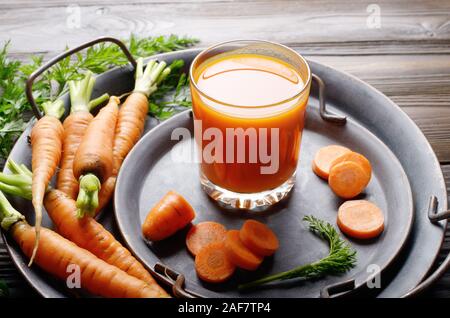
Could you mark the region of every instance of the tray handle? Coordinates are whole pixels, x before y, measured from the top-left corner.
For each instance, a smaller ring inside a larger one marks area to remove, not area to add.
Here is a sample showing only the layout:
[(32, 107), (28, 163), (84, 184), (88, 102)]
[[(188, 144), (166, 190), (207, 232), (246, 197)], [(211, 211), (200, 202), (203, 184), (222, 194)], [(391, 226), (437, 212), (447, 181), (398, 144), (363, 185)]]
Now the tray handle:
[(123, 42), (115, 38), (111, 37), (101, 37), (94, 40), (87, 42), (76, 47), (66, 51), (58, 55), (47, 62), (40, 67), (30, 75), (26, 82), (26, 95), (28, 100), (32, 107), (34, 115), (39, 119), (43, 116), (42, 115), (36, 103), (32, 93), (32, 89), (35, 79), (51, 67), (57, 63), (61, 60), (75, 53), (84, 49), (92, 46), (99, 43), (106, 42), (110, 42), (116, 44), (123, 52), (134, 68), (137, 66), (136, 61), (126, 46)]
[(319, 109), (321, 118), (325, 121), (333, 123), (339, 125), (345, 125), (346, 123), (346, 117), (335, 114), (327, 110), (326, 99), (326, 87), (324, 82), (318, 75), (314, 74), (312, 74), (312, 78), (314, 82), (318, 85), (319, 91), (319, 103), (320, 107)]
[(321, 289), (320, 293), (320, 297), (323, 298), (331, 298), (335, 295), (339, 294), (343, 292), (347, 292), (352, 290), (356, 287), (354, 279), (350, 279), (345, 281), (330, 285), (327, 286)]
[(450, 218), (450, 210), (449, 210), (438, 212), (438, 200), (436, 196), (432, 195), (429, 200), (428, 209), (428, 216), (429, 220), (433, 223), (435, 223), (439, 221), (445, 220)]
[(204, 298), (204, 296), (195, 293), (190, 291), (186, 291), (184, 287), (185, 279), (184, 275), (161, 263), (156, 263), (154, 267), (154, 271), (160, 276), (167, 285), (171, 286), (173, 294), (177, 298)]
[[(424, 291), (428, 288), (438, 279), (444, 274), (445, 274), (450, 267), (450, 253), (449, 253), (439, 267), (423, 281), (413, 289), (403, 296), (405, 298), (413, 297), (416, 296)], [(450, 210), (438, 212), (438, 200), (436, 196), (432, 195), (429, 200), (428, 211), (428, 217), (431, 223), (436, 223), (443, 220), (450, 220)]]

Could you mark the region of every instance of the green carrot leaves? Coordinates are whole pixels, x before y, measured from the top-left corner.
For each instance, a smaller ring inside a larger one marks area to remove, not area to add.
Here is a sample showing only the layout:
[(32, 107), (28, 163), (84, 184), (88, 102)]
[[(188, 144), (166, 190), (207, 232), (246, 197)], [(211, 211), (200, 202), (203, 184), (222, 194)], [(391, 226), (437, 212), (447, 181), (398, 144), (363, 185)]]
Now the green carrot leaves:
[[(31, 108), (25, 96), (25, 81), (32, 72), (42, 65), (43, 56), (32, 56), (28, 62), (24, 62), (12, 59), (7, 56), (9, 42), (6, 42), (0, 50), (0, 160), (5, 158), (9, 152), (16, 138), (20, 135), (31, 115)], [(113, 67), (124, 65), (129, 62), (119, 48), (113, 44), (102, 43), (77, 54), (72, 58), (66, 58), (46, 72), (33, 86), (35, 99), (39, 106), (46, 101), (56, 99), (68, 91), (67, 81), (80, 79), (87, 70), (97, 74), (102, 73)], [(148, 37), (140, 38), (132, 35), (126, 43), (134, 57), (147, 57), (158, 53), (172, 51), (186, 48), (198, 43), (196, 39), (171, 35), (169, 36)], [(186, 77), (179, 66), (159, 87), (163, 87), (165, 92), (178, 90), (178, 84), (187, 87)], [(162, 100), (156, 96), (149, 104), (150, 113), (156, 116), (160, 115), (165, 117), (167, 105), (157, 103)], [(179, 101), (182, 106), (190, 106), (190, 99), (184, 96), (180, 98), (177, 94), (171, 102), (175, 103)], [(176, 66), (184, 63), (174, 62)]]

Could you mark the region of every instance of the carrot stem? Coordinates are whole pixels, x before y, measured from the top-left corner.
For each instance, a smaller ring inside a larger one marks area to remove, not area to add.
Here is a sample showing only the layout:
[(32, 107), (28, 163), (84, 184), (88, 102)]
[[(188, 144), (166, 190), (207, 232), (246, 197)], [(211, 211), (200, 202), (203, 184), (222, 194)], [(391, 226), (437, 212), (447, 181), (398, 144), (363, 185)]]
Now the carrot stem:
[(87, 214), (91, 216), (94, 215), (99, 203), (98, 198), (98, 193), (101, 187), (101, 183), (97, 176), (93, 174), (88, 174), (81, 177), (79, 182), (80, 184), (80, 188), (76, 203), (77, 209), (77, 217), (82, 218)]
[[(28, 200), (32, 200), (32, 174), (30, 170), (23, 164), (18, 164), (10, 158), (6, 163), (6, 167), (13, 173), (11, 174), (0, 173), (0, 190), (6, 193), (18, 196)], [(47, 190), (51, 188), (49, 186)]]
[(1, 226), (6, 232), (10, 229), (12, 225), (19, 221), (23, 220), (26, 218), (20, 213), (14, 209), (5, 196), (1, 190), (0, 193), (0, 218)]
[(167, 65), (164, 61), (158, 62), (154, 60), (149, 61), (144, 71), (143, 59), (139, 58), (137, 61), (136, 72), (136, 76), (135, 87), (133, 92), (139, 92), (143, 94), (147, 97), (157, 90), (157, 86), (169, 75), (170, 71), (170, 67), (166, 67)]
[(159, 63), (158, 63), (152, 71), (151, 74), (151, 79), (153, 83), (156, 83), (158, 78), (162, 72), (165, 68), (167, 64), (163, 61)]
[(9, 158), (6, 164), (7, 168), (14, 174), (23, 174), (23, 170), (22, 169), (14, 160), (10, 159)]
[(89, 101), (88, 106), (89, 110), (91, 111), (101, 104), (108, 100), (110, 96), (109, 95), (108, 93), (104, 93), (104, 94), (96, 98)]
[(0, 182), (4, 182), (10, 185), (14, 186), (18, 186), (29, 185), (32, 179), (30, 177), (22, 175), (15, 175), (7, 174), (0, 172)]
[(42, 107), (44, 111), (44, 114), (50, 116), (60, 119), (64, 113), (65, 112), (64, 103), (62, 100), (58, 99), (52, 102), (49, 101), (42, 104)]
[(80, 80), (76, 81), (70, 81), (68, 82), (70, 98), (71, 102), (71, 112), (80, 112), (85, 111), (89, 112), (90, 108), (89, 107), (89, 103), (95, 82), (95, 78), (92, 77), (92, 72), (87, 72), (84, 78)]
[(32, 174), (31, 170), (29, 170), (27, 166), (23, 164), (20, 164), (19, 168), (22, 170), (24, 176), (25, 175), (26, 175), (30, 177), (31, 178), (32, 178)]
[(238, 286), (239, 290), (249, 289), (252, 288), (271, 282), (280, 280), (284, 280), (297, 277), (301, 277), (308, 273), (311, 268), (316, 264), (314, 263), (312, 264), (307, 264), (299, 267), (293, 270), (291, 270), (279, 273), (274, 275), (268, 276), (262, 278), (248, 283), (242, 284)]
[(15, 186), (2, 182), (0, 182), (0, 190), (5, 192), (9, 194), (18, 196), (28, 200), (31, 200), (32, 196), (31, 187), (31, 185), (25, 186)]
[(170, 74), (171, 70), (171, 69), (172, 68), (168, 67), (164, 69), (159, 76), (156, 81), (157, 86), (158, 85)]

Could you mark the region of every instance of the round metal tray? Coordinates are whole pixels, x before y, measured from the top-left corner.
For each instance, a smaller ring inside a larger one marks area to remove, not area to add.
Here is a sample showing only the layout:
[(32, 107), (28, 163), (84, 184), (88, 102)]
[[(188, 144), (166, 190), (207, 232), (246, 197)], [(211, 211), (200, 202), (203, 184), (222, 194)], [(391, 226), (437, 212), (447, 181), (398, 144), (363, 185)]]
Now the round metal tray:
[[(408, 236), (413, 220), (413, 208), (411, 192), (407, 178), (399, 162), (386, 146), (361, 126), (348, 119), (345, 126), (339, 126), (324, 121), (319, 115), (317, 99), (311, 97), (301, 146), (300, 163), (296, 176), (296, 185), (287, 199), (264, 213), (222, 209), (206, 195), (200, 186), (198, 164), (193, 161), (195, 145), (193, 137), (194, 130), (191, 111), (186, 111), (166, 121), (145, 135), (129, 154), (122, 167), (118, 179), (114, 203), (116, 220), (128, 246), (149, 268), (161, 263), (186, 277), (185, 290), (208, 297), (318, 297), (323, 288), (351, 279), (355, 281), (353, 291), (366, 283), (372, 274), (368, 269), (375, 265), (380, 270), (386, 267), (400, 251)], [(302, 222), (303, 216), (311, 214), (335, 225), (337, 209), (344, 202), (333, 194), (325, 181), (317, 177), (311, 170), (312, 159), (317, 149), (330, 144), (340, 144), (365, 154), (373, 163), (373, 175), (370, 183), (361, 197), (376, 203), (384, 211), (386, 222), (385, 232), (377, 239), (369, 241), (350, 240), (357, 253), (358, 264), (353, 270), (339, 277), (328, 277), (311, 282), (292, 281), (274, 284), (246, 292), (238, 292), (237, 285), (265, 275), (281, 272), (319, 259), (327, 254), (327, 244), (312, 234)], [(141, 225), (151, 207), (170, 189), (179, 192), (191, 203), (197, 214), (194, 223), (205, 221), (217, 221), (231, 229), (239, 229), (245, 219), (255, 218), (269, 225), (277, 234), (280, 240), (280, 248), (274, 257), (266, 259), (256, 272), (239, 271), (225, 284), (214, 285), (202, 283), (195, 274), (194, 260), (185, 247), (186, 230), (164, 241), (146, 244), (141, 233)], [(178, 128), (187, 128), (192, 138), (180, 141), (171, 139), (172, 132)]]
[[(349, 75), (314, 62), (309, 62), (313, 72), (321, 77), (327, 85), (327, 100), (330, 109), (336, 110), (348, 116), (355, 124), (359, 124), (372, 133), (388, 147), (398, 159), (409, 179), (414, 203), (415, 220), (409, 240), (400, 257), (389, 268), (382, 280), (383, 288), (374, 292), (377, 297), (401, 297), (413, 290), (426, 276), (433, 264), (443, 240), (446, 221), (431, 223), (428, 214), (430, 197), (435, 196), (439, 204), (438, 211), (447, 210), (447, 198), (444, 180), (437, 160), (428, 142), (417, 127), (398, 106), (372, 87)], [(2, 232), (8, 249), (14, 262), (23, 275), (40, 294), (46, 297), (58, 297), (69, 296), (73, 293), (66, 290), (63, 284), (52, 278), (35, 267), (30, 268), (26, 266), (27, 261), (22, 255), (18, 247), (7, 234)], [(133, 67), (129, 65), (105, 73), (99, 76), (94, 91), (94, 97), (106, 92), (119, 95), (132, 89), (133, 77)], [(29, 164), (31, 152), (26, 140), (32, 128), (28, 127), (18, 140), (10, 155), (13, 160)], [(199, 53), (199, 49), (194, 49), (158, 55), (158, 59), (170, 62), (175, 59), (184, 59), (188, 64)], [(108, 207), (100, 217), (101, 222), (116, 235), (120, 236), (112, 215), (112, 208)], [(30, 222), (33, 223), (33, 210), (30, 203), (20, 199), (12, 199), (14, 206), (25, 214)], [(449, 262), (448, 258), (437, 272), (415, 290), (420, 291), (427, 286), (441, 274)], [(155, 121), (149, 118), (146, 130), (155, 126)], [(45, 216), (43, 225), (51, 227), (51, 221)], [(313, 102), (317, 92), (313, 89), (311, 93)], [(174, 273), (166, 271), (169, 276)]]

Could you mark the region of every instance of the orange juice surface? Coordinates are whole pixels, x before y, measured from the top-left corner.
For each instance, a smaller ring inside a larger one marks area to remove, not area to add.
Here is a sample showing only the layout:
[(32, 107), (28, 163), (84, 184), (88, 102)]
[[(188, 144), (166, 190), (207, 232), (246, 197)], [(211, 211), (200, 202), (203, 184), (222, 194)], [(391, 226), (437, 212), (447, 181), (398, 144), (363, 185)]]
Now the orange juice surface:
[[(193, 78), (200, 92), (191, 85), (194, 116), (196, 120), (201, 120), (201, 129), (196, 130), (196, 139), (202, 151), (213, 155), (215, 160), (202, 158), (201, 171), (211, 182), (228, 190), (241, 193), (254, 193), (274, 189), (288, 180), (296, 170), (307, 101), (309, 94), (309, 87), (303, 91), (306, 79), (302, 79), (299, 72), (289, 64), (277, 58), (254, 54), (222, 54), (201, 63), (193, 72)], [(218, 142), (218, 131), (224, 137)], [(214, 141), (217, 147), (207, 146)], [(261, 167), (266, 167), (266, 172), (262, 171)]]

